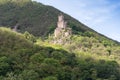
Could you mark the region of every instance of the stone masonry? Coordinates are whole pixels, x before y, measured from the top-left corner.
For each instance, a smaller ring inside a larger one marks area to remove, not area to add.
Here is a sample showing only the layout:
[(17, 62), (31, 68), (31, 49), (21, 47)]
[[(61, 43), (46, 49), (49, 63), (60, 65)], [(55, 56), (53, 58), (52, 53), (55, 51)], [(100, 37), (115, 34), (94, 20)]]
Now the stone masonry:
[(60, 44), (64, 43), (66, 39), (67, 39), (71, 36), (72, 32), (71, 28), (69, 28), (67, 27), (67, 23), (68, 22), (64, 21), (64, 17), (61, 13), (58, 17), (57, 27), (54, 32), (54, 39), (55, 37), (54, 43), (59, 43)]

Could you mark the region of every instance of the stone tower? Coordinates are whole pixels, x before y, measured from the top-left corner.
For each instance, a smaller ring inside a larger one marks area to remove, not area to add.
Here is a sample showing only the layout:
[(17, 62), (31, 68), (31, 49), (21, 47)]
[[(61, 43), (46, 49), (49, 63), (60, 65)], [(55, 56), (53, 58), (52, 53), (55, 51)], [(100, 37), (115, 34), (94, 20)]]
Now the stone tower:
[(61, 13), (58, 17), (57, 27), (62, 28), (66, 28), (67, 24), (68, 23), (64, 21), (64, 17)]
[(64, 19), (64, 17), (61, 13), (58, 17), (57, 27), (56, 28), (54, 32), (54, 43), (58, 43), (61, 44), (65, 43), (65, 39), (66, 41), (69, 37), (70, 39), (70, 37), (72, 33), (72, 32), (71, 28), (67, 27), (67, 23)]

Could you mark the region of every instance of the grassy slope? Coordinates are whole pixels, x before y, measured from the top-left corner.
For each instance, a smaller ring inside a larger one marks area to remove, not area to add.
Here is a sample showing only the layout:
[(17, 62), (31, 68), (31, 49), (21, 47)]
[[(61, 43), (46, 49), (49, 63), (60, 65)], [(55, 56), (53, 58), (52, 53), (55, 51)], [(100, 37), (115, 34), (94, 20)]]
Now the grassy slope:
[[(22, 47), (23, 49), (26, 48), (31, 48), (32, 47), (32, 43), (31, 42), (26, 40), (23, 36), (23, 35), (17, 33), (13, 31), (12, 33), (10, 29), (0, 28), (0, 45), (3, 45), (1, 46), (0, 47), (0, 52), (3, 53), (4, 52), (11, 53), (12, 51), (16, 52), (15, 51)], [(6, 48), (7, 49), (11, 51), (9, 52), (10, 51), (7, 52)]]

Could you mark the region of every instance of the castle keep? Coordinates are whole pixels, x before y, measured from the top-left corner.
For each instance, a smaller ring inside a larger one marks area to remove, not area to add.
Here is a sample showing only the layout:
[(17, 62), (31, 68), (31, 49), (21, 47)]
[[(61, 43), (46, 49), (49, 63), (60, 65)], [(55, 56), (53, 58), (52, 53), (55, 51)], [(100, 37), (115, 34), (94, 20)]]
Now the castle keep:
[(67, 24), (68, 23), (64, 21), (64, 16), (62, 14), (58, 16), (58, 20), (57, 25), (58, 28), (66, 28)]
[(69, 28), (67, 27), (67, 23), (68, 22), (64, 21), (64, 17), (61, 13), (58, 17), (57, 27), (54, 32), (54, 38), (57, 39), (53, 42), (56, 43), (60, 43), (61, 44), (62, 43), (71, 36), (72, 32), (71, 28)]

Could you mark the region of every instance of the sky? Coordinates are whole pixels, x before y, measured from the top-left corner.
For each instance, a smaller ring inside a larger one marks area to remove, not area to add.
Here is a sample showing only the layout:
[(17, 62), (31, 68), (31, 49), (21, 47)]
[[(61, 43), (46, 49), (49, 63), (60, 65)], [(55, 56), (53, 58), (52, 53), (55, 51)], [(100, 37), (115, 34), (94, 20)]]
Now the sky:
[(52, 6), (73, 17), (84, 24), (96, 31), (102, 34), (120, 42), (120, 0), (32, 0), (35, 1), (42, 3), (46, 5), (48, 5)]

